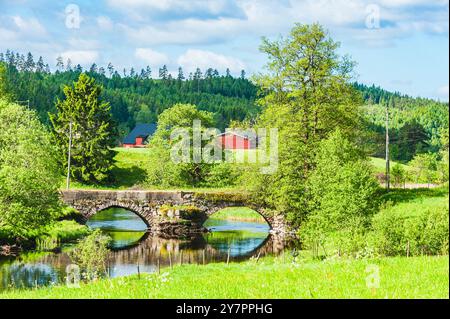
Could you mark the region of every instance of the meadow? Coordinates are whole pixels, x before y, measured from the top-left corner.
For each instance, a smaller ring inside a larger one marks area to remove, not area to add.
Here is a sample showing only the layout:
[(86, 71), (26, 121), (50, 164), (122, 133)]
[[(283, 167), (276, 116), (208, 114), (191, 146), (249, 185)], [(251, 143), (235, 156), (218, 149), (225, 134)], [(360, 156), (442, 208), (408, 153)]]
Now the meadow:
[[(74, 181), (71, 182), (71, 189), (90, 189), (107, 190), (144, 189), (148, 187), (143, 186), (146, 175), (145, 168), (149, 160), (148, 154), (151, 151), (147, 148), (130, 148), (116, 147), (115, 166), (111, 173), (111, 181), (101, 184), (86, 184)], [(381, 158), (370, 157), (370, 161), (373, 167), (374, 174), (380, 174), (385, 173), (385, 160)], [(250, 155), (256, 156), (257, 150), (247, 150), (243, 151), (234, 151), (236, 157), (244, 159), (246, 161)], [(237, 186), (214, 188), (214, 190), (227, 191), (240, 190)], [(208, 191), (212, 188), (192, 188), (184, 187), (182, 190), (188, 191), (193, 189), (201, 191)], [(407, 172), (411, 172), (413, 168), (404, 164), (399, 164)], [(66, 184), (65, 177), (61, 182), (61, 188), (65, 188)], [(398, 163), (391, 161), (391, 168)]]
[(210, 218), (221, 220), (229, 220), (242, 221), (253, 222), (264, 223), (265, 221), (263, 217), (258, 213), (251, 209), (246, 207), (228, 207), (230, 208), (225, 208), (213, 214)]
[(111, 279), (103, 279), (74, 288), (62, 286), (29, 290), (16, 290), (0, 293), (0, 299), (5, 298), (131, 298), (136, 299), (159, 298), (242, 298), (414, 298), (449, 298), (449, 261), (448, 256), (431, 257), (427, 256), (415, 257), (399, 257), (375, 259), (345, 259), (318, 261), (305, 257), (292, 257), (289, 253), (276, 257), (266, 257), (259, 260), (254, 259), (240, 263), (221, 263), (204, 265), (183, 265), (165, 269), (159, 273), (136, 275)]

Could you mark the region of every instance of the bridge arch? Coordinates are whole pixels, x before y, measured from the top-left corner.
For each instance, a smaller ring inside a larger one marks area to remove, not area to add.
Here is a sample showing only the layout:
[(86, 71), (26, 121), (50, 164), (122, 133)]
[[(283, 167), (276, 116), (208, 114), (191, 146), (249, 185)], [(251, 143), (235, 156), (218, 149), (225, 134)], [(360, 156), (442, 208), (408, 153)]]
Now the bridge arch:
[[(88, 219), (97, 214), (103, 211), (113, 208), (119, 208), (124, 209), (131, 212), (136, 215), (145, 223), (148, 228), (152, 227), (151, 226), (150, 222), (144, 217), (145, 212), (140, 208), (135, 206), (136, 205), (127, 205), (122, 203), (116, 202), (108, 202), (98, 206), (95, 212), (92, 213), (87, 216), (84, 216)], [(130, 207), (130, 206), (134, 206), (135, 207)]]
[[(111, 207), (119, 207), (132, 211), (142, 218), (152, 229), (173, 229), (174, 227), (182, 231), (198, 231), (205, 220), (210, 216), (221, 209), (228, 207), (247, 207), (254, 210), (262, 216), (268, 224), (270, 228), (270, 232), (282, 235), (288, 234), (290, 232), (283, 215), (276, 214), (264, 207), (258, 207), (247, 201), (245, 194), (213, 192), (206, 193), (175, 191), (135, 191), (127, 190), (123, 191), (101, 190), (71, 190), (67, 191), (61, 191), (62, 200), (68, 205), (79, 211), (85, 221), (98, 212)], [(203, 216), (201, 224), (193, 219), (187, 224), (180, 220), (180, 223), (176, 224), (180, 207), (196, 208)], [(165, 217), (163, 213), (162, 207), (169, 207), (170, 216)]]
[(254, 206), (243, 204), (242, 203), (239, 205), (231, 204), (226, 204), (219, 206), (211, 208), (213, 209), (208, 210), (207, 215), (206, 213), (207, 218), (205, 221), (210, 218), (215, 214), (225, 209), (238, 208), (247, 208), (253, 211), (264, 219), (265, 223), (269, 226), (269, 230), (273, 230), (272, 223), (272, 218), (268, 216), (267, 215), (264, 211), (263, 209)]

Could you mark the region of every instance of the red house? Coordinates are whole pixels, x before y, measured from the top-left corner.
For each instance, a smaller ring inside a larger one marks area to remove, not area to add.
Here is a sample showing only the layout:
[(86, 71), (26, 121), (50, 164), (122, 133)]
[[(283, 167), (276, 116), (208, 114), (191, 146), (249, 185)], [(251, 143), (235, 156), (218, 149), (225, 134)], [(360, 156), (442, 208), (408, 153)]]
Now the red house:
[(145, 141), (146, 141), (148, 137), (152, 136), (156, 130), (156, 124), (137, 124), (135, 128), (126, 136), (123, 142), (123, 147), (128, 148), (132, 148), (145, 147)]
[(237, 132), (228, 131), (217, 136), (219, 141), (220, 142), (224, 150), (251, 149), (256, 149), (256, 139), (248, 136), (244, 134), (240, 134)]

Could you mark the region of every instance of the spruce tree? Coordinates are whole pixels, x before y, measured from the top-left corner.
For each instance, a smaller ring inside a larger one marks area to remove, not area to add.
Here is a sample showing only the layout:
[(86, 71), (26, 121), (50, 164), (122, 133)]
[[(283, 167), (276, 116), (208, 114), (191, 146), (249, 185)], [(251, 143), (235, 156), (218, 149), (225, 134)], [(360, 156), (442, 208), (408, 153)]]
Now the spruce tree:
[(50, 114), (50, 119), (53, 126), (56, 143), (60, 146), (64, 166), (67, 162), (67, 153), (69, 141), (69, 130), (70, 122), (72, 122), (71, 174), (72, 177), (81, 182), (95, 183), (104, 182), (108, 180), (110, 170), (113, 168), (114, 163), (113, 159), (115, 154), (113, 150), (116, 132), (116, 128), (111, 117), (109, 102), (100, 101), (101, 87), (95, 83), (94, 79), (83, 73), (81, 73), (78, 80), (73, 86), (64, 86), (65, 101), (58, 100), (56, 103), (57, 114)]

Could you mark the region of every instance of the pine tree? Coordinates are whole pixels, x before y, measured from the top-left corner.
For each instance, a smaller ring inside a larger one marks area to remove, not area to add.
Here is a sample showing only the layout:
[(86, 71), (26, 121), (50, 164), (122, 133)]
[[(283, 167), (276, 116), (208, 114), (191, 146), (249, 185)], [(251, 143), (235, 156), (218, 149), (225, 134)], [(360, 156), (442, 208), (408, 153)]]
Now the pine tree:
[(194, 74), (194, 78), (193, 78), (197, 83), (197, 93), (201, 92), (200, 91), (200, 81), (202, 77), (202, 73), (200, 69), (201, 68), (196, 68), (196, 70)]
[(146, 71), (143, 69), (141, 69), (139, 77), (141, 79), (146, 79)]
[(45, 66), (42, 56), (40, 56), (37, 63), (36, 64), (36, 72), (41, 73), (45, 71)]
[(58, 71), (63, 71), (64, 67), (63, 58), (60, 56), (58, 56), (57, 59), (56, 67)]
[(177, 80), (179, 81), (183, 81), (185, 79), (182, 67), (179, 67), (178, 69), (178, 73)]
[(211, 79), (213, 76), (213, 70), (212, 68), (208, 68), (205, 74), (205, 78), (207, 79)]
[(19, 53), (16, 53), (15, 58), (15, 64), (16, 68), (20, 71), (26, 71), (25, 63), (25, 59), (24, 55), (20, 55)]
[(66, 64), (66, 71), (72, 71), (72, 62), (70, 58), (68, 58)]
[(163, 67), (159, 69), (159, 78), (163, 79), (161, 80), (166, 80), (168, 75), (167, 65), (163, 65)]
[(96, 183), (106, 181), (114, 164), (113, 159), (115, 152), (111, 149), (115, 146), (114, 142), (116, 133), (116, 129), (111, 117), (110, 108), (109, 103), (101, 101), (99, 97), (101, 94), (101, 87), (95, 83), (94, 79), (82, 73), (74, 86), (64, 86), (65, 101), (58, 100), (56, 104), (57, 114), (50, 114), (50, 120), (53, 126), (56, 143), (60, 146), (64, 165), (67, 160), (67, 153), (69, 137), (69, 126), (72, 121), (72, 135), (71, 176), (77, 180), (84, 182)]
[(31, 72), (34, 71), (35, 67), (35, 63), (32, 55), (31, 52), (28, 52), (26, 62), (25, 61), (26, 70)]
[(107, 68), (110, 76), (111, 78), (114, 73), (114, 67), (111, 62), (109, 62)]
[(93, 73), (97, 73), (98, 70), (97, 65), (96, 63), (93, 63), (90, 68), (90, 71), (89, 72)]

